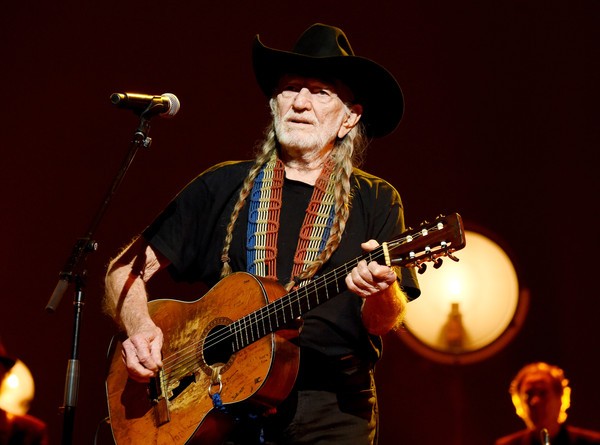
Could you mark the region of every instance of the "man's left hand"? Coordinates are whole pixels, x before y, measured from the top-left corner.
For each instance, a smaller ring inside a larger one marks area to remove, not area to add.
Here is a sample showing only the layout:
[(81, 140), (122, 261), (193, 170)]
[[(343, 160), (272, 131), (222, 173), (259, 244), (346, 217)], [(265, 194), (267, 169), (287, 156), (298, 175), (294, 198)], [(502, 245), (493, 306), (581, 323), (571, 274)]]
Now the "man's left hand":
[[(363, 259), (351, 271), (346, 277), (345, 281), (347, 286), (350, 291), (363, 298), (367, 298), (371, 296), (379, 293), (387, 289), (396, 282), (397, 276), (393, 269), (385, 265), (381, 265), (374, 261), (368, 263)], [(373, 250), (379, 246), (378, 242), (373, 239), (361, 244), (362, 249), (368, 252)]]

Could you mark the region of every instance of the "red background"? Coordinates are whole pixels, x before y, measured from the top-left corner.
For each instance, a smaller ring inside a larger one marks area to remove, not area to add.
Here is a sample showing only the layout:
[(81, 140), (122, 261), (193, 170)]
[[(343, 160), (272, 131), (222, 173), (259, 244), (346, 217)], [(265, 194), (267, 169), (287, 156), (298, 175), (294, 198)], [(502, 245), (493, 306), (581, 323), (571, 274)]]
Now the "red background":
[[(114, 108), (108, 99), (112, 92), (176, 93), (182, 103), (181, 111), (173, 120), (153, 119), (151, 148), (139, 152), (95, 236), (101, 248), (89, 257), (80, 343), (81, 380), (75, 418), (75, 444), (91, 443), (98, 423), (106, 414), (104, 387), (105, 355), (114, 327), (101, 311), (102, 279), (108, 259), (151, 220), (183, 185), (206, 167), (223, 160), (248, 158), (268, 119), (266, 105), (251, 72), (250, 51), (253, 36), (259, 32), (265, 45), (289, 49), (303, 29), (318, 21), (342, 27), (348, 35), (356, 53), (377, 60), (397, 76), (406, 96), (406, 115), (394, 135), (371, 144), (364, 169), (391, 181), (403, 196), (408, 224), (415, 225), (440, 213), (461, 212), (468, 226), (486, 228), (506, 243), (516, 261), (522, 285), (531, 290), (531, 306), (523, 328), (510, 345), (484, 362), (458, 367), (436, 364), (418, 356), (393, 334), (387, 336), (384, 357), (378, 368), (381, 410), (381, 444), (452, 444), (481, 445), (521, 427), (506, 392), (511, 378), (526, 361), (547, 360), (563, 367), (572, 381), (573, 397), (570, 419), (579, 426), (600, 429), (599, 335), (597, 329), (598, 295), (595, 265), (598, 247), (597, 217), (598, 79), (598, 24), (600, 4), (594, 0), (564, 2), (555, 0), (434, 2), (236, 2), (107, 1), (99, 2), (11, 2), (1, 6), (2, 95), (1, 174), (3, 245), (0, 333), (6, 346), (30, 367), (38, 388), (31, 412), (49, 423), (52, 443), (60, 443), (65, 369), (70, 354), (73, 322), (72, 286), (54, 315), (43, 312), (74, 241), (86, 231), (126, 153), (138, 120), (132, 113)], [(200, 296), (202, 290), (164, 282), (154, 283), (151, 294), (162, 297)]]

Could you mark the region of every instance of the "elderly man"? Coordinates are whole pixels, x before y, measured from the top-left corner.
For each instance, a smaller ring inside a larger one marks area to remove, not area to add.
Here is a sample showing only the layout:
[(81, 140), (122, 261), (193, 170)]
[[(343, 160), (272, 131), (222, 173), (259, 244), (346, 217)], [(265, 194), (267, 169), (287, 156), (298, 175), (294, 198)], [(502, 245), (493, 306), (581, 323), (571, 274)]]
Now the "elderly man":
[[(201, 281), (211, 286), (234, 272), (243, 271), (281, 283), (288, 290), (297, 289), (404, 231), (403, 207), (397, 191), (387, 182), (355, 168), (369, 138), (387, 135), (397, 127), (403, 112), (402, 91), (390, 73), (373, 61), (355, 55), (343, 31), (331, 26), (316, 23), (303, 33), (291, 52), (268, 48), (256, 37), (253, 50), (254, 71), (259, 85), (269, 101), (273, 119), (254, 161), (228, 162), (211, 167), (196, 178), (167, 206), (163, 213), (108, 266), (106, 308), (127, 334), (121, 350), (130, 378), (142, 382), (156, 376), (165, 364), (161, 353), (165, 335), (149, 314), (145, 283), (159, 271), (167, 268), (176, 280)], [(420, 295), (413, 271), (361, 260), (345, 277), (346, 290), (338, 288), (337, 295), (303, 314), (299, 341), (301, 362), (293, 390), (275, 410), (256, 411), (249, 421), (236, 411), (236, 423), (227, 443), (346, 444), (371, 444), (376, 440), (377, 412), (373, 370), (381, 351), (381, 336), (399, 323), (408, 301)], [(223, 385), (219, 375), (228, 366), (212, 369), (215, 384)]]
[(561, 368), (542, 362), (535, 362), (525, 366), (517, 374), (510, 386), (510, 393), (518, 415), (525, 423), (526, 429), (497, 440), (495, 445), (532, 445), (536, 444), (569, 445), (600, 445), (600, 433), (571, 426), (565, 424), (567, 417), (566, 412), (570, 405), (570, 388)]

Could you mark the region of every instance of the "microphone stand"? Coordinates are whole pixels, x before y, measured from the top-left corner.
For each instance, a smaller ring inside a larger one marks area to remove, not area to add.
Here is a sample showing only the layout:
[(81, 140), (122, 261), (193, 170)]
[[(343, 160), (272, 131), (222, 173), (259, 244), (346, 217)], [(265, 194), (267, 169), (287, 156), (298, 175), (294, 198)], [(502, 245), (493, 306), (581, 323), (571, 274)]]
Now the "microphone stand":
[(59, 280), (46, 306), (45, 310), (50, 313), (54, 313), (71, 282), (75, 283), (73, 333), (70, 359), (68, 361), (65, 381), (64, 400), (61, 410), (63, 414), (63, 426), (62, 445), (72, 445), (75, 413), (77, 405), (80, 375), (79, 352), (79, 342), (82, 311), (84, 304), (84, 296), (85, 280), (87, 272), (84, 267), (85, 258), (89, 252), (97, 251), (98, 243), (92, 239), (110, 203), (132, 162), (137, 152), (141, 147), (149, 148), (152, 140), (148, 136), (153, 104), (140, 114), (140, 122), (135, 132), (128, 152), (105, 198), (85, 235), (77, 240), (62, 270), (59, 274)]
[(548, 429), (544, 428), (540, 431), (540, 437), (542, 445), (550, 445), (549, 434)]

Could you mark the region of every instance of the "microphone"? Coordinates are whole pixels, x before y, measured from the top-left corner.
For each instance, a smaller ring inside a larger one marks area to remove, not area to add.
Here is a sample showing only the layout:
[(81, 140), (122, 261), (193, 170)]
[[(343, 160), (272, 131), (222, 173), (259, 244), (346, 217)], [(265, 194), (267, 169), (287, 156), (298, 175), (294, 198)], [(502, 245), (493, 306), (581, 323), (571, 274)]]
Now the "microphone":
[(130, 109), (137, 113), (142, 115), (147, 118), (157, 114), (162, 117), (171, 118), (180, 110), (180, 100), (173, 94), (169, 93), (165, 93), (159, 96), (136, 93), (113, 93), (110, 97), (111, 102), (115, 105), (120, 108)]
[(549, 434), (548, 430), (545, 428), (543, 428), (540, 432), (540, 436), (542, 444), (543, 445), (550, 445)]

